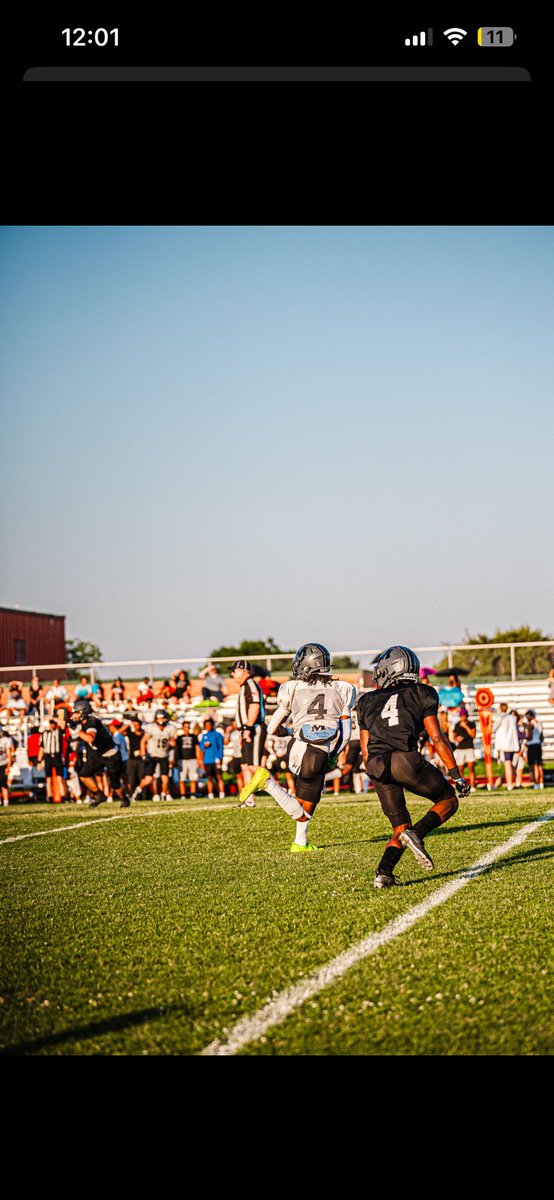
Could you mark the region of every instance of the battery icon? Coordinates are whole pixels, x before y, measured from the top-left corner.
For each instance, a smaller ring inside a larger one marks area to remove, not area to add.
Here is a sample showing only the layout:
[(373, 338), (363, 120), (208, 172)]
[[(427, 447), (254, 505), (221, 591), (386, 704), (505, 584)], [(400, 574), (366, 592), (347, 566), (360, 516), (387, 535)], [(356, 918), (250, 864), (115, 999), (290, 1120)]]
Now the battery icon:
[(494, 46), (512, 46), (516, 36), (512, 28), (508, 27), (479, 27), (477, 34), (478, 44), (483, 47)]

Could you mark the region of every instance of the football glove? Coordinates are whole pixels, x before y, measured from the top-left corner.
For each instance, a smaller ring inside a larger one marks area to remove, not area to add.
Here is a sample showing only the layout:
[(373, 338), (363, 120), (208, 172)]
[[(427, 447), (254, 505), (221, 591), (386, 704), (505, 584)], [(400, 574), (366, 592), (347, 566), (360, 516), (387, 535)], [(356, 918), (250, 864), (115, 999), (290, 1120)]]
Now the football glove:
[(470, 793), (470, 785), (464, 778), (454, 779), (453, 781), (457, 794), (459, 798), (463, 798), (467, 797)]

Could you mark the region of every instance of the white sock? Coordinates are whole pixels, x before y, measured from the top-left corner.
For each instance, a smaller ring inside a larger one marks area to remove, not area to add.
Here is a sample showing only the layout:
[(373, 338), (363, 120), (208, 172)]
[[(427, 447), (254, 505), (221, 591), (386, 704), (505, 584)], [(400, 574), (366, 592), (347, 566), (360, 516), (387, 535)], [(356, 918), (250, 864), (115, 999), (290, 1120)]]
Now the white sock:
[(310, 818), (308, 821), (304, 822), (297, 820), (296, 825), (295, 844), (303, 846), (307, 845), (308, 835), (308, 830), (310, 823)]
[(304, 814), (304, 809), (297, 799), (293, 796), (277, 782), (271, 775), (264, 785), (264, 790), (268, 792), (276, 801), (281, 808), (291, 817), (296, 820)]

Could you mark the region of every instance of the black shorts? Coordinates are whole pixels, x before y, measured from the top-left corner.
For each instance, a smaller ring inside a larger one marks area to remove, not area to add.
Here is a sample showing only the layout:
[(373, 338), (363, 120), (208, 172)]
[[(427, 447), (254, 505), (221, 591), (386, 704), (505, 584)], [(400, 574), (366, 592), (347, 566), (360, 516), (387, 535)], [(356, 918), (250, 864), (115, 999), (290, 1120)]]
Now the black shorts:
[(236, 775), (242, 772), (242, 763), (241, 758), (237, 757), (233, 757), (229, 762), (226, 769), (230, 773)]
[(287, 749), (285, 761), (286, 767), (295, 778), (295, 790), (297, 799), (316, 805), (321, 798), (326, 775), (329, 769), (328, 753), (309, 743), (299, 743), (296, 738), (291, 738)]
[(529, 766), (542, 765), (542, 745), (540, 744), (532, 744), (527, 746), (528, 764)]
[(267, 729), (264, 723), (254, 726), (254, 730), (250, 734), (251, 741), (246, 741), (243, 737), (242, 746), (242, 763), (249, 766), (257, 767), (261, 765), (262, 757), (265, 751), (265, 747), (267, 736)]
[(6, 789), (8, 788), (7, 769), (8, 771), (7, 765), (2, 765), (4, 766), (0, 766), (0, 788)]
[(53, 769), (55, 769), (56, 773), (60, 778), (64, 778), (63, 763), (61, 755), (45, 755), (44, 760), (45, 778), (51, 778)]
[(367, 760), (367, 772), (374, 785), (384, 813), (389, 819), (394, 828), (402, 824), (412, 824), (406, 805), (404, 788), (435, 803), (441, 800), (455, 798), (455, 791), (452, 785), (443, 775), (439, 769), (431, 764), (416, 751), (394, 751), (384, 754), (377, 754)]
[(127, 783), (130, 790), (134, 791), (140, 784), (145, 775), (145, 764), (143, 758), (133, 758), (128, 759), (125, 765)]
[(151, 756), (146, 762), (145, 776), (155, 776), (156, 768), (159, 764), (161, 776), (169, 776), (169, 756), (158, 758)]
[(216, 763), (204, 763), (204, 771), (207, 779), (217, 779), (217, 776), (220, 775), (222, 770), (221, 765), (217, 765)]
[(89, 778), (103, 774), (105, 769), (106, 764), (102, 756), (93, 751), (87, 749), (86, 758), (83, 758), (77, 769), (78, 777), (85, 778)]

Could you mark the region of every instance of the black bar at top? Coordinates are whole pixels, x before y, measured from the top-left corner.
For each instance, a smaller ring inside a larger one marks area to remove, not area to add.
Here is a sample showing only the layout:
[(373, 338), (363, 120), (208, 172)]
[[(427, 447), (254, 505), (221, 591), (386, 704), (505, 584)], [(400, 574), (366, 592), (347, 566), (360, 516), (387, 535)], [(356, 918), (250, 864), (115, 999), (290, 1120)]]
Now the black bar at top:
[(34, 67), (24, 71), (23, 82), (431, 82), (511, 82), (532, 80), (528, 70), (513, 66), (496, 67), (462, 66), (293, 67), (180, 67), (78, 66)]

